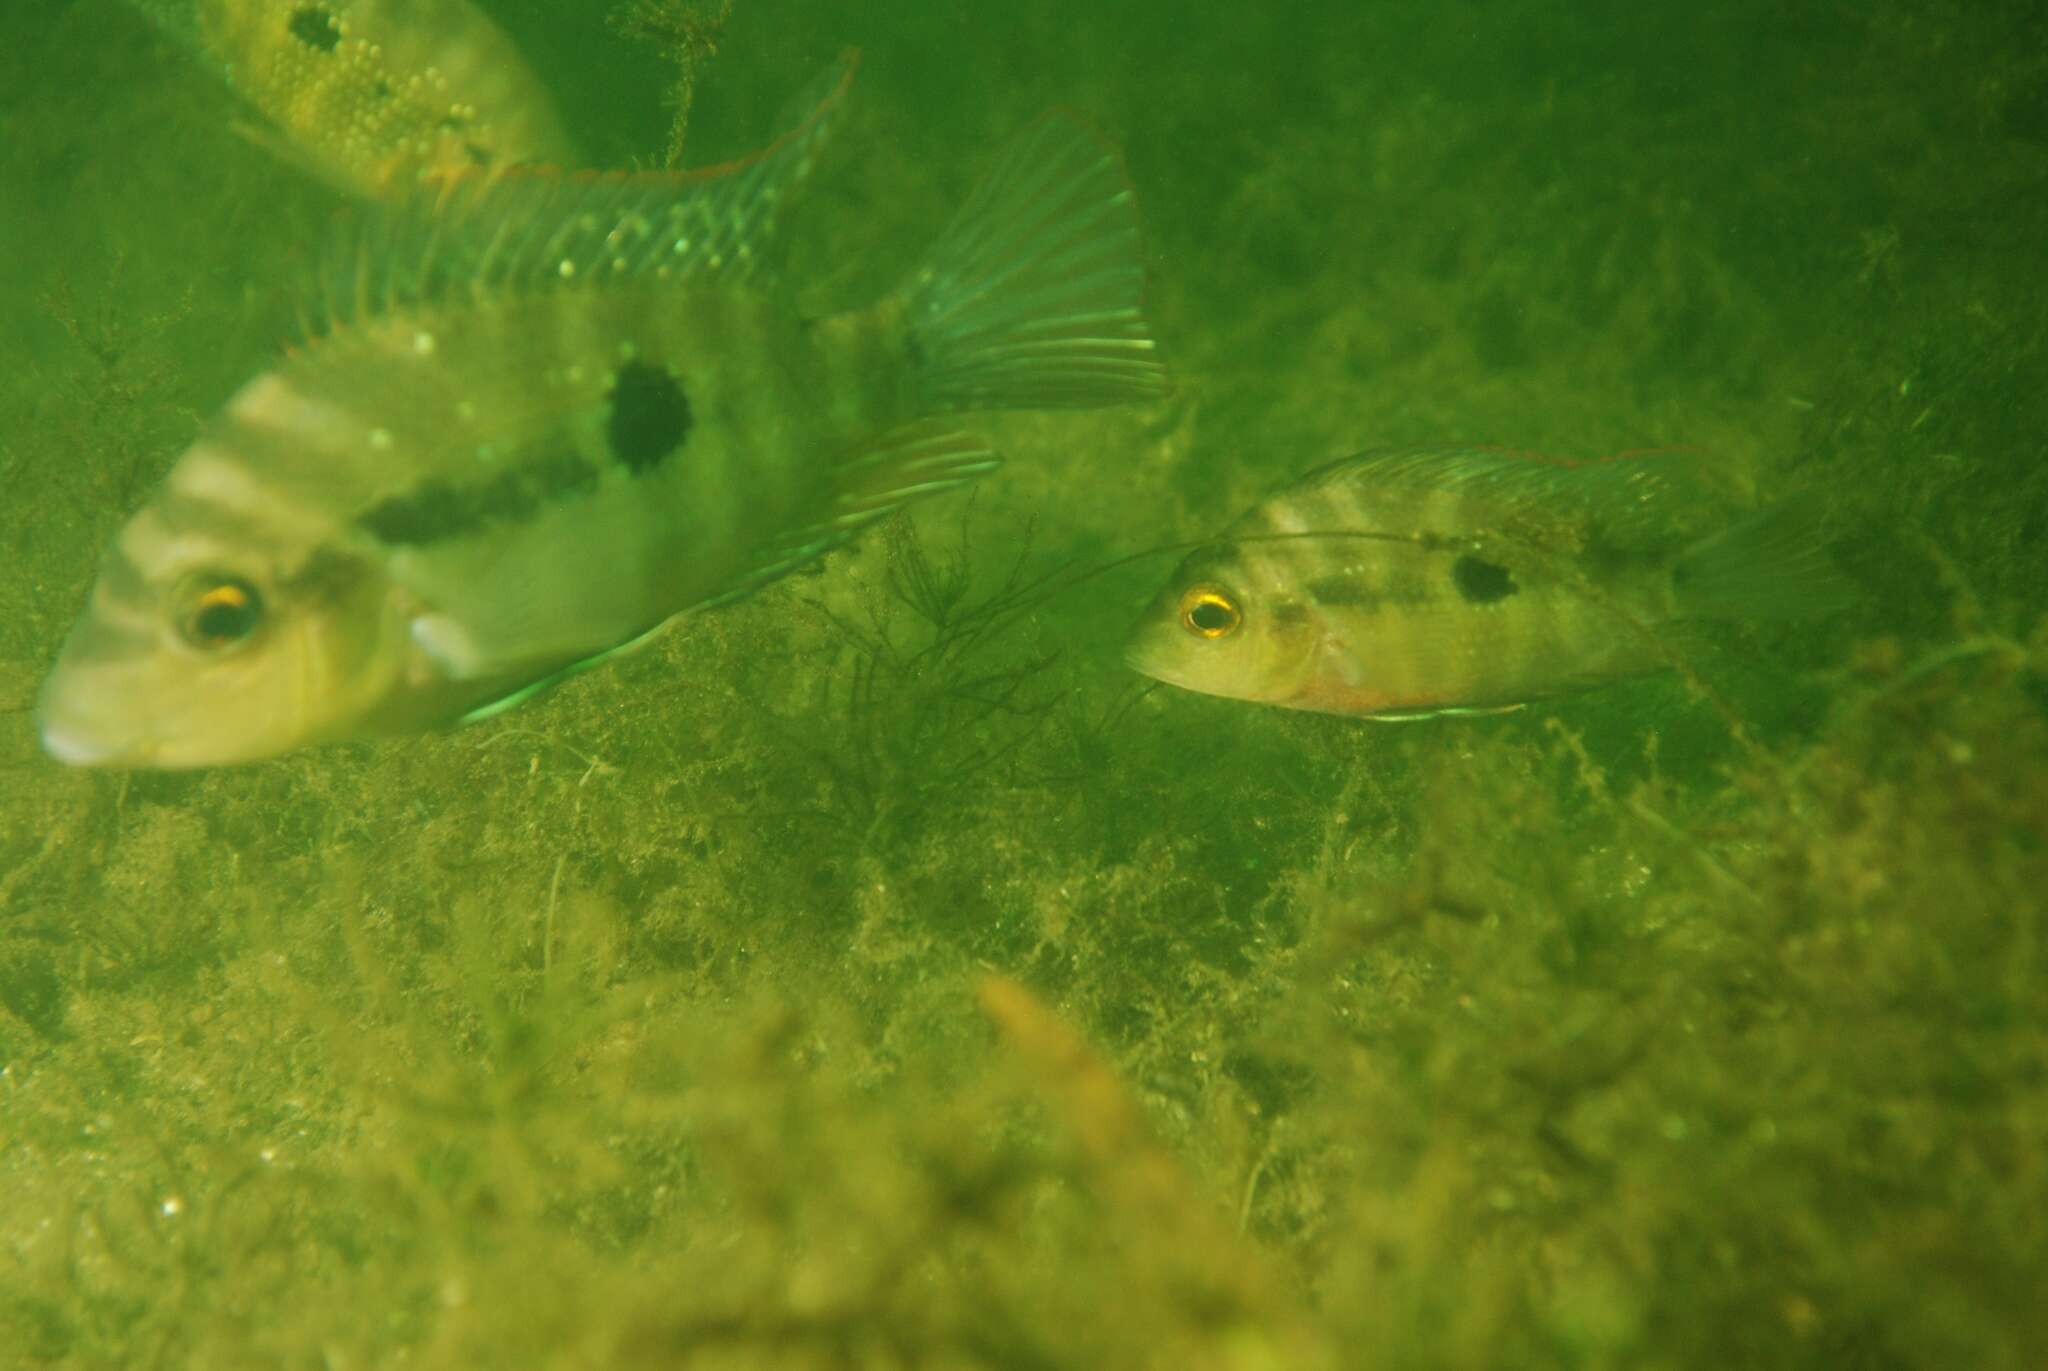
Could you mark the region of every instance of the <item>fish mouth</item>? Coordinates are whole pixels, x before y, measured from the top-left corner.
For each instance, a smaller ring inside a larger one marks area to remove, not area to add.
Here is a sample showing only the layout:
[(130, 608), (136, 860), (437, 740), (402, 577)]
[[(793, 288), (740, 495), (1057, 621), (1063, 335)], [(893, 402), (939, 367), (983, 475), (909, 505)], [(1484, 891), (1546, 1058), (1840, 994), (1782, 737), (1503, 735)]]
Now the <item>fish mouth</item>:
[(1140, 640), (1129, 643), (1122, 654), (1124, 664), (1130, 669), (1144, 676), (1170, 684), (1179, 685), (1170, 672), (1159, 665), (1154, 659), (1156, 655), (1146, 652), (1144, 642)]
[(147, 766), (157, 747), (152, 740), (137, 735), (132, 721), (124, 721), (103, 708), (83, 707), (79, 682), (60, 670), (46, 682), (35, 714), (40, 744), (47, 755), (66, 765), (80, 767)]
[(1143, 643), (1135, 643), (1125, 649), (1123, 659), (1126, 666), (1137, 673), (1160, 683), (1193, 693), (1213, 695), (1219, 693), (1214, 687), (1198, 681), (1194, 672), (1178, 669), (1161, 659), (1163, 654), (1146, 651)]
[(91, 736), (90, 732), (45, 720), (40, 727), (40, 741), (45, 752), (58, 761), (70, 766), (93, 767), (134, 764), (139, 754), (138, 749), (107, 743)]

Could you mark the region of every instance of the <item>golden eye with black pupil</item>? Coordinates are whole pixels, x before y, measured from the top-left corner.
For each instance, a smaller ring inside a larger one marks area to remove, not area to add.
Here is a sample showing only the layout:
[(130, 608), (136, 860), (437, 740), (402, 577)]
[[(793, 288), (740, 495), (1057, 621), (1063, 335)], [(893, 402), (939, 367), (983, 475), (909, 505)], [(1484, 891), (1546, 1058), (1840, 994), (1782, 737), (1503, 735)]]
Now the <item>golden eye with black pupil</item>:
[(212, 575), (195, 582), (188, 596), (181, 627), (187, 641), (201, 649), (216, 650), (228, 647), (244, 640), (260, 626), (264, 616), (264, 606), (260, 595), (252, 585), (238, 578)]
[(1226, 636), (1235, 630), (1242, 621), (1242, 613), (1236, 600), (1227, 592), (1216, 586), (1204, 585), (1191, 588), (1183, 595), (1180, 605), (1180, 621), (1187, 631), (1199, 637), (1212, 640)]

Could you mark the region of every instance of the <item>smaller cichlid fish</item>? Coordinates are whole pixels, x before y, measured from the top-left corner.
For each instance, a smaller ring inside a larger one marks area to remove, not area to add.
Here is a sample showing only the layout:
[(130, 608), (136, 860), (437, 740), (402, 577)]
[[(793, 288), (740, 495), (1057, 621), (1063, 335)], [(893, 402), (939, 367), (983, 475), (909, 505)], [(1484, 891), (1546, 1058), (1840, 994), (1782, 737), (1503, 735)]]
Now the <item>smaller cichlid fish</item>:
[(548, 94), (506, 35), (467, 0), (134, 0), (154, 20), (222, 65), (230, 82), (271, 124), (255, 140), (339, 188), (370, 197), (401, 196), (423, 182), (526, 163), (572, 164), (576, 153)]
[(362, 210), (363, 232), (330, 260), (310, 308), (325, 322), (232, 397), (108, 548), (93, 592), (40, 695), (39, 721), (46, 750), (69, 763), (173, 768), (247, 761), (326, 741), (414, 731), (484, 717), (641, 642), (676, 614), (736, 598), (818, 557), (905, 503), (972, 482), (999, 465), (987, 443), (949, 420), (960, 412), (1115, 405), (1160, 395), (1166, 380), (1140, 307), (1143, 279), (1134, 199), (1114, 153), (1070, 119), (1050, 115), (1022, 134), (900, 287), (864, 309), (807, 318), (775, 257), (776, 227), (841, 112), (848, 65), (808, 121), (757, 158), (722, 176), (472, 176), (448, 194)]
[(1683, 621), (1782, 619), (1821, 615), (1848, 603), (1851, 589), (1824, 554), (1810, 504), (1796, 500), (1731, 520), (1689, 475), (1689, 456), (1667, 450), (1575, 464), (1494, 449), (1380, 451), (1344, 459), (1293, 482), (1244, 514), (1213, 543), (1189, 555), (1141, 619), (1128, 646), (1128, 662), (1145, 675), (1194, 691), (1297, 709), (1382, 719), (1490, 712), (1668, 666), (1656, 635)]

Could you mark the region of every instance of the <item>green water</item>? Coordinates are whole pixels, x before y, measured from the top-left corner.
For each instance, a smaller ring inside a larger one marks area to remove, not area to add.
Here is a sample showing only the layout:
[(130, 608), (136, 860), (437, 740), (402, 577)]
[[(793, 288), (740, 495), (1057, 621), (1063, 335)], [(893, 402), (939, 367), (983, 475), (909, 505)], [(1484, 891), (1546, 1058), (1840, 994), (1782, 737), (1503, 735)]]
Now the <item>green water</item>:
[[(290, 279), (341, 203), (240, 136), (226, 89), (112, 0), (0, 10), (0, 1047), (0, 1365), (32, 1367), (2023, 1367), (2048, 1363), (2048, 747), (2041, 587), (2048, 584), (2048, 28), (2031, 2), (1666, 5), (1457, 0), (1251, 6), (737, 4), (693, 109), (688, 160), (713, 163), (756, 145), (834, 52), (864, 50), (851, 116), (798, 215), (791, 269), (820, 302), (857, 301), (901, 274), (1009, 132), (1058, 104), (1123, 146), (1148, 230), (1152, 314), (1180, 388), (1153, 409), (997, 420), (1004, 473), (641, 655), (475, 730), (193, 775), (65, 771), (39, 753), (28, 707), (110, 536), (201, 423), (291, 332)], [(1142, 687), (1118, 647), (1169, 560), (1123, 567), (986, 634), (977, 611), (1007, 583), (1206, 533), (1291, 474), (1367, 445), (1476, 441), (1582, 456), (1676, 443), (1759, 497), (1819, 489), (1865, 603), (1842, 618), (1683, 643), (1690, 668), (1493, 719), (1378, 727)], [(603, 5), (493, 4), (598, 158), (653, 163), (669, 140), (663, 58), (606, 30)]]

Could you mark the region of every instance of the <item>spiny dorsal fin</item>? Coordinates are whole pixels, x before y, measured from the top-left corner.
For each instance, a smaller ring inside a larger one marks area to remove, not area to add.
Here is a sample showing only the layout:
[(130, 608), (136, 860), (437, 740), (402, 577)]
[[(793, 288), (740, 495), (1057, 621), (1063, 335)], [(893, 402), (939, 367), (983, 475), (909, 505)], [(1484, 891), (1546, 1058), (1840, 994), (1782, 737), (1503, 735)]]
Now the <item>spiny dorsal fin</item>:
[(343, 240), (324, 260), (315, 296), (320, 312), (308, 329), (315, 334), (405, 307), (447, 301), (465, 302), (510, 292), (590, 288), (649, 276), (667, 278), (716, 272), (735, 280), (751, 275), (776, 228), (783, 205), (812, 168), (816, 155), (839, 122), (857, 63), (849, 52), (821, 80), (822, 93), (804, 122), (751, 159), (689, 173), (565, 173), (554, 169), (512, 168), (430, 185), (392, 206), (367, 206), (345, 226)]
[(1589, 519), (1603, 544), (1613, 548), (1669, 549), (1672, 541), (1694, 537), (1716, 517), (1716, 504), (1699, 472), (1700, 453), (1683, 448), (1645, 450), (1586, 460), (1571, 460), (1502, 448), (1413, 448), (1374, 450), (1343, 458), (1305, 474), (1280, 494), (1344, 485), (1357, 491), (1361, 508), (1371, 509), (1374, 492), (1406, 491), (1455, 492), (1466, 501), (1471, 528), (1425, 530), (1429, 533), (1482, 535), (1509, 531), (1492, 525), (1504, 521)]

